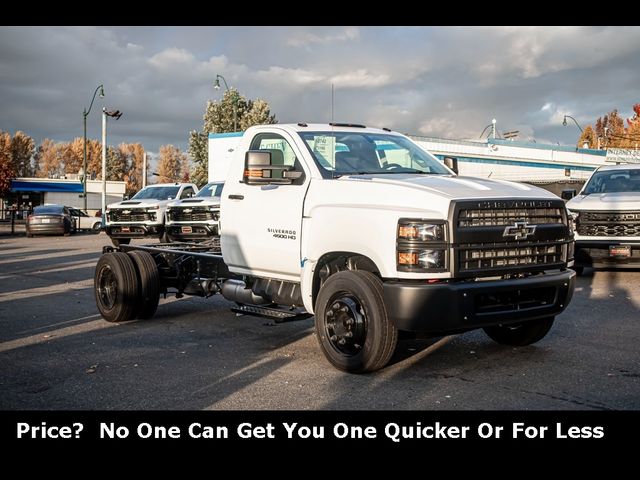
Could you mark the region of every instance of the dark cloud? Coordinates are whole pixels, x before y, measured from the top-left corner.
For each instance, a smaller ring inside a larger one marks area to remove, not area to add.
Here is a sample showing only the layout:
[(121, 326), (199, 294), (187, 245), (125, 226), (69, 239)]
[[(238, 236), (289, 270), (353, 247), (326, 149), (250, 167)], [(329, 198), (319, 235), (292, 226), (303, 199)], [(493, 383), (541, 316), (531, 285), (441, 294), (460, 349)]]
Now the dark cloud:
[(62, 141), (82, 135), (82, 113), (97, 85), (104, 82), (107, 98), (96, 104), (89, 118), (89, 136), (100, 137), (100, 110), (103, 105), (124, 111), (121, 121), (109, 123), (109, 142), (141, 142), (152, 152), (168, 142), (186, 149), (188, 130), (200, 128), (206, 100), (221, 97), (211, 86), (218, 72), (248, 97), (268, 99), (280, 122), (331, 120), (331, 83), (335, 85), (335, 119), (389, 127), (406, 133), (463, 138), (475, 137), (496, 117), (500, 131), (520, 129), (523, 139), (574, 144), (578, 133), (575, 126), (562, 127), (563, 114), (570, 114), (583, 124), (592, 123), (597, 116), (617, 107), (625, 117), (631, 114), (631, 105), (640, 101), (637, 87), (640, 83), (639, 27), (480, 27), (476, 28), (356, 27), (150, 27), (124, 28), (0, 27), (0, 130), (23, 130), (39, 140), (47, 137)]

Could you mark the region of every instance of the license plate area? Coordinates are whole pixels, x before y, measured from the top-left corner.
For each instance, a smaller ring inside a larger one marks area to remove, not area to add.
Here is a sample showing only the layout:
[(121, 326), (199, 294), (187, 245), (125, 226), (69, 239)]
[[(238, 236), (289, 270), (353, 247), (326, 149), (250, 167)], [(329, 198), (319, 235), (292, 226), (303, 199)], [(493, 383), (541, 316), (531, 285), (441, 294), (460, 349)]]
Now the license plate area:
[(181, 228), (181, 232), (185, 234), (191, 234), (192, 232), (192, 227), (190, 226), (182, 226)]
[(121, 227), (121, 232), (126, 233), (130, 233), (130, 227)]
[(627, 245), (616, 245), (614, 246), (609, 246), (609, 253), (610, 257), (619, 258), (627, 258), (631, 257), (631, 246)]
[(50, 223), (50, 219), (46, 218), (44, 219), (42, 219), (41, 222), (44, 223)]

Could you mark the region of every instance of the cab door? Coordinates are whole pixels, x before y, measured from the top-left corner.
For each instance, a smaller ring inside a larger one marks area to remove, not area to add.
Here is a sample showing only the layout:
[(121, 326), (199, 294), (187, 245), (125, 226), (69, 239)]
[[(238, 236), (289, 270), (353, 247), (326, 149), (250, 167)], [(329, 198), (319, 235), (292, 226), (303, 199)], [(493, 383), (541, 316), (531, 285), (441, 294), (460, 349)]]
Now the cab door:
[[(266, 277), (295, 281), (300, 281), (301, 263), (300, 248), (303, 205), (310, 178), (309, 174), (304, 168), (301, 155), (295, 144), (286, 132), (257, 132), (250, 143), (249, 150), (264, 150), (270, 152), (272, 165), (284, 165), (302, 173), (301, 177), (294, 180), (292, 184), (278, 184), (250, 185), (237, 179), (244, 171), (244, 155), (235, 159), (238, 164), (232, 165), (229, 178), (222, 193), (221, 228), (221, 237), (222, 249), (225, 261), (232, 271)], [(242, 167), (241, 173), (238, 167)]]

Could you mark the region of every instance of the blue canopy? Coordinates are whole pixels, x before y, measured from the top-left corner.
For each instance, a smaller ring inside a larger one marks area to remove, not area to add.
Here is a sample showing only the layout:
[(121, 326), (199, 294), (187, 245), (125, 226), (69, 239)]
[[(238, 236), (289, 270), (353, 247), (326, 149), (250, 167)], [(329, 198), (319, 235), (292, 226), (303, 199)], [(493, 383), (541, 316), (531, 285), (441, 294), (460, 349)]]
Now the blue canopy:
[(79, 182), (59, 182), (42, 180), (44, 181), (22, 181), (12, 180), (11, 185), (11, 190), (15, 192), (24, 192), (28, 191), (33, 192), (58, 192), (83, 193), (83, 185)]

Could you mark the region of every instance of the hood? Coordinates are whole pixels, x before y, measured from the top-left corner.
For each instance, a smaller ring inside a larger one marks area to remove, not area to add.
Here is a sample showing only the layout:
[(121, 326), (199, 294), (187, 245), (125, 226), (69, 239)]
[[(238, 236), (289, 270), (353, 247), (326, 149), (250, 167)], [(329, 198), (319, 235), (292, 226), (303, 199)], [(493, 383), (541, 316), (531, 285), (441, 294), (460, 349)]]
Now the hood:
[(135, 200), (127, 200), (120, 202), (109, 204), (106, 208), (141, 208), (158, 205), (162, 206), (168, 203), (168, 200), (146, 199)]
[(220, 206), (221, 197), (194, 197), (188, 199), (173, 201), (166, 206), (174, 208), (177, 207), (185, 207), (183, 208), (198, 206), (204, 206), (208, 207), (213, 206)]
[(623, 210), (640, 210), (640, 192), (612, 192), (610, 193), (595, 193), (587, 195), (579, 195), (567, 202), (566, 207), (571, 210), (579, 211), (586, 210), (602, 211)]
[(372, 174), (340, 177), (340, 181), (365, 181), (380, 184), (409, 187), (452, 199), (503, 198), (522, 197), (556, 199), (560, 198), (550, 192), (532, 185), (508, 181), (483, 178), (445, 175), (386, 174), (378, 175)]

